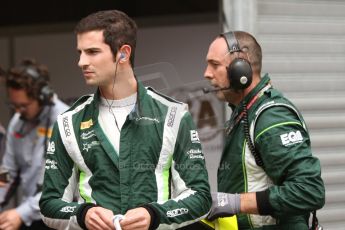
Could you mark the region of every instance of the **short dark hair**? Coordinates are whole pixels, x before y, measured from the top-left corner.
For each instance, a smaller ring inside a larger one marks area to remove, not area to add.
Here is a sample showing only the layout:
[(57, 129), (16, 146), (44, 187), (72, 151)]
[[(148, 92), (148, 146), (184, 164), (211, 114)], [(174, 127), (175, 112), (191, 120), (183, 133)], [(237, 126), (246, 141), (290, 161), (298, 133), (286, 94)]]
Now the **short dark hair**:
[(128, 15), (123, 12), (116, 10), (106, 10), (104, 11), (100, 11), (91, 14), (84, 18), (80, 20), (75, 29), (75, 33), (78, 34), (95, 30), (99, 30), (103, 31), (104, 42), (109, 45), (114, 56), (115, 56), (118, 50), (121, 46), (126, 44), (130, 46), (132, 50), (130, 61), (133, 67), (135, 54), (137, 31), (137, 26), (135, 22)]
[(23, 59), (18, 66), (12, 67), (6, 74), (6, 87), (15, 89), (20, 90), (25, 90), (28, 96), (29, 97), (36, 100), (40, 100), (40, 92), (43, 87), (49, 84), (49, 72), (47, 66), (37, 63), (35, 59)]

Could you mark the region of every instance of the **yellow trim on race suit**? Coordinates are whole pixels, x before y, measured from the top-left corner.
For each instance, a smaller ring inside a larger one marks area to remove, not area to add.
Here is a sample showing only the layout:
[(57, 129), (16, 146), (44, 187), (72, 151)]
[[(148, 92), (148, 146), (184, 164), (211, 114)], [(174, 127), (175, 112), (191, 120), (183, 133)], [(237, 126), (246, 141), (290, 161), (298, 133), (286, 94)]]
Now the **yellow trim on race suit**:
[(219, 218), (213, 221), (211, 221), (204, 219), (200, 221), (204, 224), (205, 224), (211, 228), (209, 229), (222, 230), (238, 230), (237, 219), (235, 215), (231, 217)]

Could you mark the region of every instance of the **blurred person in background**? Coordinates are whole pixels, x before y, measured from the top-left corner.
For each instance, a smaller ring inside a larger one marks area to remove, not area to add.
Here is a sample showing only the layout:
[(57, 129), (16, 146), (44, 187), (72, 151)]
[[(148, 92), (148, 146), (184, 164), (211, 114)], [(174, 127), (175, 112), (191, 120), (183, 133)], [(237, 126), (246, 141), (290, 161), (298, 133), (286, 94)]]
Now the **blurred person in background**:
[[(32, 59), (24, 59), (19, 65), (12, 68), (5, 74), (5, 81), (8, 98), (8, 106), (14, 113), (9, 123), (7, 134), (5, 151), (0, 169), (8, 171), (8, 177), (3, 177), (0, 183), (0, 201), (2, 209), (0, 215), (0, 229), (12, 230), (17, 229), (50, 229), (42, 222), (38, 203), (41, 193), (44, 173), (45, 157), (45, 151), (48, 147), (52, 126), (58, 115), (68, 109), (67, 105), (60, 101), (50, 86), (48, 68)], [(5, 208), (11, 197), (17, 190), (19, 199), (15, 208)], [(55, 146), (49, 146), (50, 149)]]

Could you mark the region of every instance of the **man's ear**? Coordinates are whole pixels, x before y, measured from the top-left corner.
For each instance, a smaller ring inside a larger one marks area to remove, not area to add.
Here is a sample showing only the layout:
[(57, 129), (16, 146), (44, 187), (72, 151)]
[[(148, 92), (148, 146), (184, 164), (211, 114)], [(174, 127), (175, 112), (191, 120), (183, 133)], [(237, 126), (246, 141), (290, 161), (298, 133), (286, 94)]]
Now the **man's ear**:
[(128, 60), (129, 60), (129, 58), (131, 54), (131, 47), (128, 45), (123, 45), (119, 50), (119, 62), (124, 62)]

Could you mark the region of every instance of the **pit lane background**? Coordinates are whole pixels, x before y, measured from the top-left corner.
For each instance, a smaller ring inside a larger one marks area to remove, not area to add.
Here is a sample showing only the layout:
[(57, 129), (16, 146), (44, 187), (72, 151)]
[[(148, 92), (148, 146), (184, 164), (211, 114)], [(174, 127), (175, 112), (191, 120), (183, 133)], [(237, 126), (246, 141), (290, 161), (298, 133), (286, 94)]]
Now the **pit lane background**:
[[(254, 33), (263, 48), (263, 72), (270, 72), (274, 86), (280, 89), (301, 109), (310, 131), (313, 152), (321, 161), (323, 178), (326, 186), (326, 206), (318, 212), (319, 219), (326, 229), (344, 229), (345, 223), (345, 173), (344, 169), (345, 159), (345, 21), (345, 2), (341, 0), (224, 0), (224, 12), (219, 13), (227, 18), (227, 29), (242, 29)], [(150, 26), (141, 27), (139, 35), (136, 67), (143, 67), (163, 63), (171, 64), (178, 73), (172, 76), (178, 76), (183, 83), (182, 88), (175, 90), (186, 100), (194, 98), (190, 107), (197, 124), (201, 108), (206, 108), (211, 104), (213, 109), (204, 114), (205, 121), (200, 123), (200, 133), (212, 134), (210, 127), (215, 122), (207, 118), (214, 111), (218, 112), (216, 102), (209, 98), (210, 104), (200, 96), (196, 86), (202, 77), (205, 64), (204, 60), (208, 45), (215, 35), (224, 29), (216, 15), (199, 15), (191, 24), (187, 14), (179, 17), (178, 24), (170, 23), (163, 25), (164, 17), (150, 18)], [(72, 100), (82, 94), (94, 91), (86, 87), (78, 68), (75, 50), (75, 39), (72, 33), (73, 25), (43, 25), (17, 28), (0, 28), (0, 64), (6, 67), (25, 56), (35, 56), (38, 60), (47, 64), (51, 70), (53, 87), (63, 99)], [(220, 153), (221, 137), (217, 136), (212, 142), (204, 141), (206, 160), (208, 164), (211, 186), (215, 188), (216, 167)], [(7, 125), (9, 114), (7, 109), (3, 103), (0, 109), (0, 121)], [(154, 71), (153, 75), (145, 75), (151, 82), (156, 80), (157, 86), (165, 83), (157, 80), (161, 73)], [(6, 101), (5, 93), (2, 87), (0, 93), (0, 102)], [(193, 93), (185, 95), (186, 90)]]

